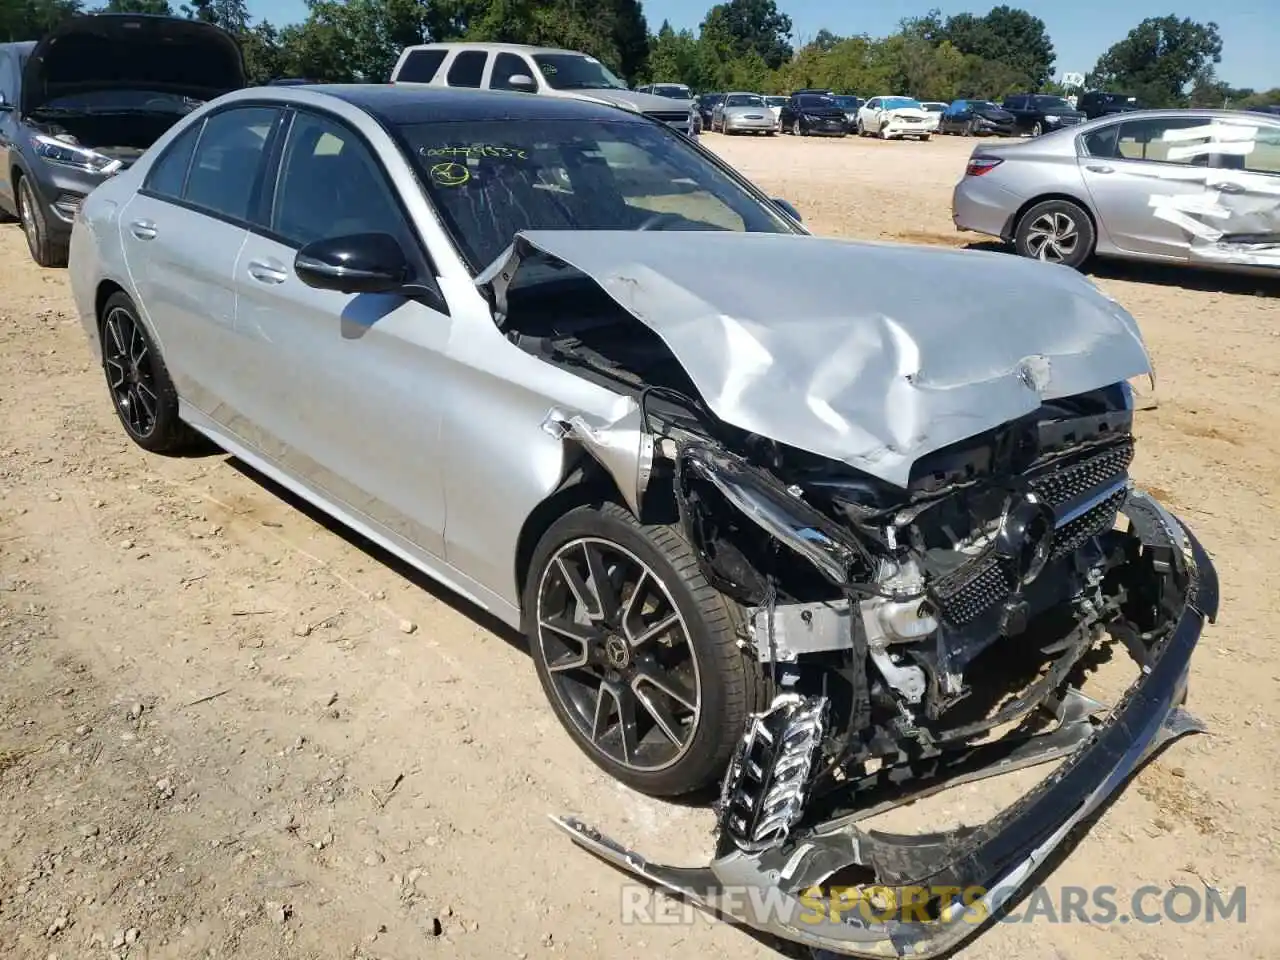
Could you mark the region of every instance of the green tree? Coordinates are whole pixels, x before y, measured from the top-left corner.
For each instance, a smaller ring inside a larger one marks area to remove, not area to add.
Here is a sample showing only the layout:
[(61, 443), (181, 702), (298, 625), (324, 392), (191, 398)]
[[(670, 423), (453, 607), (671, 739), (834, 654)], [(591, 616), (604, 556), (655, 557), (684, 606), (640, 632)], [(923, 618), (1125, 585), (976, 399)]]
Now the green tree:
[(93, 12), (120, 13), (135, 13), (171, 16), (174, 12), (168, 0), (109, 0), (106, 4)]
[(191, 0), (182, 6), (182, 13), (190, 18), (212, 23), (237, 36), (245, 34), (249, 29), (251, 19), (245, 0)]
[(746, 56), (752, 50), (763, 59), (769, 69), (775, 70), (792, 57), (793, 49), (790, 43), (792, 22), (788, 16), (779, 12), (775, 0), (732, 0), (712, 7), (708, 12), (701, 28), (703, 33), (713, 32), (717, 44), (727, 41), (733, 59)]
[(650, 41), (648, 63), (645, 78), (653, 82), (682, 82), (695, 89), (702, 87), (703, 81), (699, 71), (699, 56), (698, 39), (691, 30), (675, 31), (668, 21), (664, 20), (657, 33)]
[(0, 0), (0, 42), (12, 42), (37, 40), (60, 22), (81, 12), (80, 0)]
[(949, 41), (961, 53), (1005, 65), (1020, 76), (1027, 89), (1039, 89), (1052, 75), (1056, 55), (1044, 21), (1023, 10), (1002, 5), (994, 8), (981, 18), (969, 13), (958, 14), (948, 18), (941, 31), (941, 38)]
[(1210, 22), (1202, 24), (1189, 19), (1166, 16), (1144, 20), (1100, 57), (1090, 78), (1093, 86), (1132, 93), (1153, 106), (1171, 106), (1185, 103), (1187, 88), (1210, 67), (1221, 62), (1222, 43), (1217, 24)]

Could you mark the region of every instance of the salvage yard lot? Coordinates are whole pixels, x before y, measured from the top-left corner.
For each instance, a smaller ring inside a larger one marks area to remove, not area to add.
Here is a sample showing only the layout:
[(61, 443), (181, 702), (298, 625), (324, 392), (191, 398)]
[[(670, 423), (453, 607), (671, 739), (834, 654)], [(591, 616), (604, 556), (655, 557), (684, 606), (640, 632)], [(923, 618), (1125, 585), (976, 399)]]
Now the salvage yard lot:
[[(353, 539), (337, 533), (221, 454), (167, 461), (136, 450), (120, 431), (72, 310), (64, 272), (33, 267), (17, 226), (0, 227), (0, 952), (6, 958), (384, 957), (769, 958), (778, 953), (737, 930), (707, 923), (639, 927), (623, 923), (622, 877), (578, 851), (545, 820), (546, 813), (578, 813), (646, 853), (675, 862), (703, 862), (711, 846), (707, 811), (643, 800), (598, 773), (554, 721), (518, 639)], [(1161, 407), (1141, 417), (1136, 475), (1190, 523), (1216, 559), (1223, 586), (1222, 619), (1205, 634), (1191, 677), (1189, 705), (1214, 734), (1181, 741), (1139, 776), (1045, 884), (1114, 887), (1121, 902), (1143, 885), (1248, 886), (1246, 924), (999, 924), (969, 944), (965, 958), (1272, 957), (1280, 931), (1277, 773), (1280, 634), (1275, 617), (1280, 581), (1280, 282), (1104, 265), (1094, 279), (1138, 317), (1155, 355)], [(953, 231), (948, 196), (974, 141), (940, 137), (929, 143), (704, 136), (707, 143), (771, 193), (793, 201), (817, 233), (958, 247), (981, 239)], [(939, 808), (962, 820), (1010, 788), (994, 783), (962, 792)], [(929, 275), (869, 278), (911, 294)]]

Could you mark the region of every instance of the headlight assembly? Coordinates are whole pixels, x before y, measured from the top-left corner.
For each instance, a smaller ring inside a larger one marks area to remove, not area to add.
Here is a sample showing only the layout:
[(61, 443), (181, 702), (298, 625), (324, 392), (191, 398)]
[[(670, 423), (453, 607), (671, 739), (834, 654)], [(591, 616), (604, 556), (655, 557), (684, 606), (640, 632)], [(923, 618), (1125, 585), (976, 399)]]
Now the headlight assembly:
[(50, 136), (36, 135), (31, 138), (33, 147), (37, 155), (51, 163), (87, 172), (108, 175), (117, 172), (123, 164), (120, 160), (111, 158), (90, 149), (84, 148)]

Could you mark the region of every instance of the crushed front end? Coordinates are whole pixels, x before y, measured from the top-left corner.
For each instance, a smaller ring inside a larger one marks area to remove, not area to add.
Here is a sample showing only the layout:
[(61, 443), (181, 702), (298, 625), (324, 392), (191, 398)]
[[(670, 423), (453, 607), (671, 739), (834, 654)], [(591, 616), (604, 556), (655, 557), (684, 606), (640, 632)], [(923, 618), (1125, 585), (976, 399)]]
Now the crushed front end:
[[(742, 610), (743, 644), (770, 673), (774, 702), (751, 718), (722, 784), (714, 860), (699, 869), (652, 864), (572, 818), (557, 821), (579, 844), (633, 874), (746, 925), (841, 956), (936, 956), (972, 934), (1022, 886), (1050, 853), (1167, 740), (1201, 728), (1183, 709), (1190, 659), (1204, 623), (1217, 617), (1218, 591), (1215, 569), (1194, 536), (1158, 502), (1131, 483), (1133, 392), (1124, 382), (1085, 394), (1045, 401), (1038, 411), (920, 459), (905, 490), (835, 462), (711, 422), (672, 393), (650, 400), (644, 419), (656, 438), (647, 486), (671, 485), (685, 534), (697, 549), (706, 576)], [(1060, 765), (1021, 799), (984, 824), (911, 837), (866, 829), (863, 820), (950, 787), (1053, 760)], [(1086, 694), (1083, 681), (1116, 650), (1126, 652), (1138, 676), (1111, 709)]]

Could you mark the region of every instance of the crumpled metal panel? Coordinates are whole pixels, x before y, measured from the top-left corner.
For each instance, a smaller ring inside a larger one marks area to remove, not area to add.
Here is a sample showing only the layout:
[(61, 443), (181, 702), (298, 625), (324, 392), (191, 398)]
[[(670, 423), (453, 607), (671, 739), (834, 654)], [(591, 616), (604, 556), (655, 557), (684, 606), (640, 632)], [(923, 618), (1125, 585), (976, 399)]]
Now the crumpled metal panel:
[(511, 248), (477, 278), (477, 284), (492, 287), (498, 307), (522, 260), (540, 251), (589, 275), (617, 302), (661, 337), (687, 371), (706, 403), (724, 422), (846, 464), (905, 487), (917, 458), (1035, 410), (1043, 399), (1070, 396), (1151, 372), (1150, 361), (1134, 317), (1073, 270), (1000, 254), (800, 236), (709, 231), (532, 231), (518, 234)]

